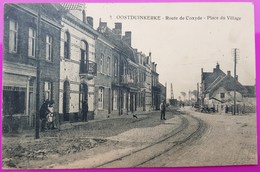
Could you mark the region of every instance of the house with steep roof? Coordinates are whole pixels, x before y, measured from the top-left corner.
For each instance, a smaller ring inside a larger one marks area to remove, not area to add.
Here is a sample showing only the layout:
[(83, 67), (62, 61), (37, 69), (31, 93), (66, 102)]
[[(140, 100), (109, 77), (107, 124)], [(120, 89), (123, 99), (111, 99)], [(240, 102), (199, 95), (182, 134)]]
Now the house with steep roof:
[[(238, 105), (237, 109), (242, 112), (242, 111), (246, 111), (246, 106), (249, 106), (248, 101), (254, 102), (254, 98), (250, 99), (247, 97), (255, 97), (254, 94), (254, 88), (251, 87), (253, 86), (244, 86), (238, 81), (238, 77), (234, 78), (228, 70), (226, 75), (220, 68), (220, 66), (221, 65), (217, 64), (212, 73), (208, 72), (203, 72), (202, 68), (201, 95), (202, 105), (204, 106), (213, 107), (217, 110), (220, 111), (224, 111), (226, 106), (230, 107), (231, 111), (234, 103), (234, 93), (236, 93), (236, 104)], [(252, 104), (251, 102), (250, 107)]]

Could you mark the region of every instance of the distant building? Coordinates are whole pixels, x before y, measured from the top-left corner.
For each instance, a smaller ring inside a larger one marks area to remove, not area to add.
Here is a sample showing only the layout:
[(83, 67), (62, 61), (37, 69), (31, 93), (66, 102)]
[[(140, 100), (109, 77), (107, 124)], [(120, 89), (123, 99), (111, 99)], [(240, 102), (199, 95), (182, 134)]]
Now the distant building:
[(227, 107), (232, 111), (234, 103), (234, 90), (236, 93), (236, 104), (238, 105), (237, 109), (242, 112), (246, 112), (249, 106), (253, 105), (248, 103), (250, 102), (249, 101), (253, 102), (255, 101), (249, 98), (250, 97), (254, 97), (254, 88), (251, 86), (244, 86), (238, 81), (238, 77), (235, 78), (231, 76), (231, 72), (229, 71), (228, 70), (226, 75), (220, 68), (220, 66), (221, 65), (217, 64), (212, 73), (207, 72), (203, 72), (203, 68), (202, 70), (201, 91), (201, 95), (202, 105), (206, 106), (213, 107), (219, 111), (225, 111), (226, 106)]
[(159, 82), (159, 74), (157, 72), (157, 64), (153, 63), (152, 64), (152, 68), (151, 72), (152, 76), (152, 104), (153, 110), (159, 110), (160, 108), (160, 103), (163, 101), (161, 100), (166, 100), (166, 90), (165, 86), (164, 86), (160, 83)]

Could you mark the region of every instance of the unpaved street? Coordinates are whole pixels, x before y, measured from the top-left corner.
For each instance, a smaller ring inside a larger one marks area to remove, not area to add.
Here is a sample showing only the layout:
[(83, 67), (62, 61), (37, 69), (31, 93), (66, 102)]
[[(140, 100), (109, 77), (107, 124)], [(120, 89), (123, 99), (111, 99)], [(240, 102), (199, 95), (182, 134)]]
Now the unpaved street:
[[(22, 149), (22, 155), (18, 155), (11, 157), (17, 168), (94, 168), (121, 167), (164, 167), (187, 166), (205, 166), (225, 165), (254, 164), (257, 162), (256, 147), (256, 117), (252, 114), (237, 116), (233, 116), (229, 114), (213, 114), (199, 113), (190, 108), (186, 107), (181, 109), (181, 112), (166, 112), (167, 120), (163, 121), (159, 120), (159, 112), (148, 114), (138, 115), (138, 119), (134, 119), (130, 116), (124, 116), (114, 119), (109, 119), (105, 121), (95, 121), (61, 131), (45, 132), (40, 140), (36, 141), (29, 137), (6, 137), (3, 141), (4, 155), (8, 157), (8, 144), (12, 143), (20, 145), (17, 149)], [(39, 154), (37, 159), (32, 157), (38, 150), (43, 150), (43, 155)], [(25, 146), (31, 147), (35, 151), (29, 153)]]

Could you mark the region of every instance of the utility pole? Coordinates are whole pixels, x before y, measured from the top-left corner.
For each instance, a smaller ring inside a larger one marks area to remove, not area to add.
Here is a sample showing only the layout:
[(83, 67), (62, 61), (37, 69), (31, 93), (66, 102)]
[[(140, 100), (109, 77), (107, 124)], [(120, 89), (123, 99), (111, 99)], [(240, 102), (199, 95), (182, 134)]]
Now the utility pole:
[(197, 103), (199, 103), (199, 83), (197, 83), (197, 96), (196, 94), (197, 99)]
[(173, 89), (172, 82), (171, 85), (171, 99), (174, 99)]
[(40, 116), (39, 112), (40, 108), (40, 101), (39, 103), (40, 95), (40, 62), (40, 31), (41, 15), (40, 13), (41, 7), (40, 3), (39, 6), (37, 8), (37, 36), (36, 53), (36, 71), (37, 69), (36, 78), (36, 109), (35, 126), (35, 139), (39, 139), (40, 137), (39, 133), (40, 127), (40, 120), (39, 116)]
[(165, 103), (167, 99), (167, 82), (165, 82)]
[(237, 80), (236, 71), (237, 57), (237, 48), (235, 48), (234, 51), (234, 83), (235, 81), (234, 88), (234, 104), (233, 115), (236, 115), (236, 84)]

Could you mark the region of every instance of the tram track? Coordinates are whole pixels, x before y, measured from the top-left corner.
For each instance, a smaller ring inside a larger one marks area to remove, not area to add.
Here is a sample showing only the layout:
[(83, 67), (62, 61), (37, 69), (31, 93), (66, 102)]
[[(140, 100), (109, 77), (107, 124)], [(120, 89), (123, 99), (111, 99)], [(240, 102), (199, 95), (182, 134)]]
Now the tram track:
[(145, 166), (145, 164), (155, 159), (172, 150), (176, 149), (176, 150), (193, 141), (196, 140), (203, 134), (207, 127), (205, 123), (201, 120), (197, 118), (190, 115), (184, 114), (186, 115), (177, 115), (175, 116), (181, 118), (181, 124), (176, 128), (159, 140), (155, 142), (140, 149), (131, 152), (127, 154), (98, 165), (94, 168), (101, 168), (122, 167), (136, 167)]

